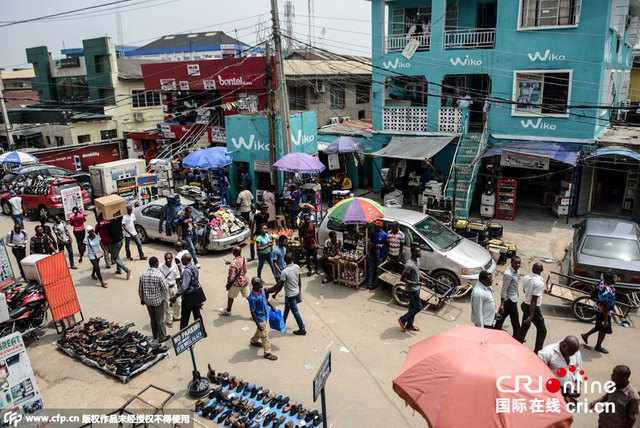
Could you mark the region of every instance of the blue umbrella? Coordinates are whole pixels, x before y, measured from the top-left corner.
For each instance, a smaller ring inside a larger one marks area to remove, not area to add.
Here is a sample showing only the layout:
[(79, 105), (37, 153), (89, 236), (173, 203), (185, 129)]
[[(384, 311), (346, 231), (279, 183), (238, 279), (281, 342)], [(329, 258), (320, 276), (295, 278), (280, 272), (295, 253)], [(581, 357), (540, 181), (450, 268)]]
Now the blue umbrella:
[(344, 153), (352, 153), (360, 150), (364, 147), (363, 143), (351, 137), (345, 136), (341, 136), (328, 145), (324, 152), (325, 154)]
[(4, 153), (0, 156), (0, 164), (12, 164), (16, 165), (23, 164), (35, 163), (40, 162), (38, 158), (28, 153), (17, 151), (10, 152)]
[(213, 147), (211, 148), (198, 150), (187, 155), (182, 161), (182, 165), (187, 168), (205, 168), (205, 169), (222, 167), (232, 163), (232, 158), (227, 153), (226, 147)]

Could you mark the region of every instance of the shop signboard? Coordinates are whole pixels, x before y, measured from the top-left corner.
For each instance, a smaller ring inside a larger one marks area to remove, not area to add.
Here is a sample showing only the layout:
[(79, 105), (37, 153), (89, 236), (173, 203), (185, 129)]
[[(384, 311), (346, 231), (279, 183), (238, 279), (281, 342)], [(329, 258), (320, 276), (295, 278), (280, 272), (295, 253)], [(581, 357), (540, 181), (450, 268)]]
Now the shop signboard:
[(82, 190), (80, 186), (74, 186), (74, 187), (62, 189), (61, 192), (60, 191), (66, 220), (70, 220), (69, 219), (72, 213), (73, 208), (77, 207), (81, 213), (84, 213), (84, 206), (82, 198)]
[(176, 356), (190, 349), (199, 341), (204, 338), (202, 322), (199, 318), (198, 320), (185, 328), (171, 338)]
[(188, 77), (189, 76), (200, 76), (200, 69), (199, 64), (187, 64)]
[(545, 156), (536, 155), (506, 150), (502, 150), (500, 164), (503, 166), (527, 169), (542, 170), (546, 171), (549, 170), (549, 166), (550, 158)]
[(270, 173), (271, 171), (271, 165), (269, 161), (258, 160), (254, 160), (254, 171), (257, 172)]
[(135, 198), (136, 188), (136, 176), (132, 177), (119, 179), (116, 182), (116, 190), (117, 194), (129, 202)]
[(4, 289), (7, 286), (15, 283), (15, 277), (10, 260), (9, 259), (4, 239), (0, 239), (0, 290)]
[(19, 331), (0, 338), (0, 407), (3, 411), (3, 425), (30, 427), (35, 425), (27, 424), (24, 420), (26, 414), (39, 415), (44, 413), (44, 407), (37, 383), (26, 349), (23, 338)]
[(329, 170), (336, 170), (340, 169), (339, 156), (338, 152), (333, 154), (329, 154), (328, 157), (328, 162)]

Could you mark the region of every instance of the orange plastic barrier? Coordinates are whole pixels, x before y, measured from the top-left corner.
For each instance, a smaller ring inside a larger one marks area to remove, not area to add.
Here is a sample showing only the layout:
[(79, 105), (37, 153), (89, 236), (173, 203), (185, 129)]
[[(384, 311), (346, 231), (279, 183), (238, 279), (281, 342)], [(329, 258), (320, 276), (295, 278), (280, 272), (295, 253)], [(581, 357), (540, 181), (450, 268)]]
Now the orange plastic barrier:
[(56, 322), (81, 312), (79, 303), (72, 280), (65, 256), (64, 252), (59, 252), (36, 262), (42, 281), (45, 293), (50, 307), (54, 322)]

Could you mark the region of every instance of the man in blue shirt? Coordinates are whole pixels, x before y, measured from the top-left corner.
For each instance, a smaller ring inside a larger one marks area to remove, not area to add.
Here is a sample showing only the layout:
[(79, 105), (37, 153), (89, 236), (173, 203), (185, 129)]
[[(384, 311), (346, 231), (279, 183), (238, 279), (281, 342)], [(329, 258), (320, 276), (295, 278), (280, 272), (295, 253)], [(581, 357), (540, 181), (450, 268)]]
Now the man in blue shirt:
[(249, 296), (248, 300), (252, 318), (256, 325), (257, 329), (250, 341), (251, 346), (264, 347), (264, 358), (273, 361), (277, 360), (277, 357), (271, 353), (271, 348), (268, 336), (268, 322), (269, 316), (268, 307), (275, 311), (273, 304), (267, 300), (263, 286), (264, 282), (258, 276), (251, 279), (252, 291)]
[(192, 208), (188, 205), (184, 210), (184, 214), (178, 219), (177, 226), (177, 230), (178, 240), (182, 239), (186, 243), (186, 247), (190, 254), (196, 267), (200, 268), (195, 248), (192, 240), (194, 235), (197, 237), (196, 229), (200, 228), (193, 219), (192, 214)]
[(381, 262), (385, 260), (387, 256), (387, 244), (388, 238), (386, 233), (382, 229), (382, 221), (377, 220), (374, 224), (374, 231), (371, 233), (369, 247), (370, 248), (369, 255), (368, 278), (368, 289), (372, 290), (377, 287), (378, 268)]
[[(288, 238), (284, 235), (280, 235), (278, 239), (278, 244), (272, 252), (272, 259), (274, 263), (274, 276), (277, 283), (280, 278), (280, 274), (285, 267), (287, 266), (285, 260), (285, 256), (287, 253)], [(272, 297), (275, 298), (275, 293)]]

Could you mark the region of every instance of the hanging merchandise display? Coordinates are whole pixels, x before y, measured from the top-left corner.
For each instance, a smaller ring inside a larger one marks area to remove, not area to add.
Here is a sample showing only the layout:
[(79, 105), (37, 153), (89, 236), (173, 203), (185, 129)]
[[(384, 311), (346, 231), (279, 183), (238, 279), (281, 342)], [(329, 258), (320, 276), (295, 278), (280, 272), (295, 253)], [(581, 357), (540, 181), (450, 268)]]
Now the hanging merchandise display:
[(62, 338), (54, 343), (60, 350), (73, 357), (78, 359), (88, 366), (100, 369), (126, 383), (130, 381), (132, 377), (146, 370), (162, 359), (168, 357), (168, 348), (157, 343), (148, 337), (136, 331), (129, 330), (133, 323), (121, 327), (118, 323), (110, 322), (102, 318), (91, 318), (87, 323), (79, 324), (64, 332)]

